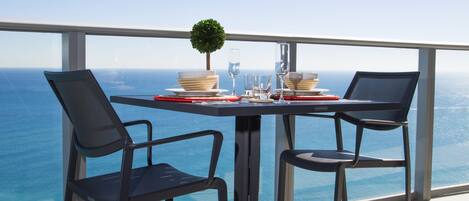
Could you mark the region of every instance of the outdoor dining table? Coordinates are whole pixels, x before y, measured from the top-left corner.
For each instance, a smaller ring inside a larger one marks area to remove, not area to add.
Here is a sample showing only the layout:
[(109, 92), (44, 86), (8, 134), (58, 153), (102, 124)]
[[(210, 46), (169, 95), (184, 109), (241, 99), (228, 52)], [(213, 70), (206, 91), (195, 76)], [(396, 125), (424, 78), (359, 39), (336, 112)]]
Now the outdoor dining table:
[(291, 101), (283, 104), (263, 103), (190, 103), (159, 101), (154, 101), (154, 96), (144, 95), (133, 95), (129, 96), (110, 96), (111, 102), (136, 106), (183, 112), (202, 115), (217, 116), (235, 116), (235, 156), (234, 179), (234, 201), (257, 201), (259, 192), (260, 149), (260, 139), (261, 115), (291, 115), (313, 113), (336, 112), (361, 111), (388, 110), (393, 110), (401, 108), (398, 103), (388, 102), (380, 102), (365, 100), (347, 100), (343, 99), (332, 101)]

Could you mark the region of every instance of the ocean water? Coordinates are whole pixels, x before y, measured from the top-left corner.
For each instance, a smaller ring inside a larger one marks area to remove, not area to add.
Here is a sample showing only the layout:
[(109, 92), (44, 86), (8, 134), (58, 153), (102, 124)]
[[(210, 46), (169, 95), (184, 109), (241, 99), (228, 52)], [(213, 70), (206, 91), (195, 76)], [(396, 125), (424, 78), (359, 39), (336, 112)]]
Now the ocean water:
[[(43, 69), (24, 69), (2, 68), (0, 72), (0, 160), (0, 201), (55, 201), (62, 200), (62, 167), (61, 110), (56, 99), (42, 75)], [(458, 73), (438, 73), (436, 93), (433, 180), (433, 187), (469, 182), (469, 177), (469, 126), (469, 75)], [(224, 133), (224, 142), (216, 174), (227, 181), (229, 189), (229, 198), (233, 197), (234, 117), (212, 117), (115, 104), (115, 109), (122, 120), (150, 119), (154, 124), (156, 139), (193, 131), (208, 129), (216, 129)], [(177, 87), (175, 70), (93, 70), (106, 95), (152, 94), (163, 94), (165, 88)], [(401, 168), (350, 170), (347, 173), (349, 197), (354, 200), (402, 192), (404, 188), (404, 174)], [(208, 137), (187, 142), (171, 144), (156, 147), (154, 154), (154, 162), (168, 162), (181, 169), (200, 176), (207, 175), (211, 145)], [(263, 116), (261, 135), (261, 167), (260, 200), (269, 201), (274, 199), (274, 116)], [(295, 173), (295, 200), (332, 200), (333, 192), (334, 174), (310, 172), (296, 168)], [(330, 120), (305, 118), (297, 118), (297, 148), (335, 148), (333, 124)], [(400, 130), (383, 133), (366, 131), (362, 153), (387, 157), (401, 157), (403, 153)], [(320, 87), (330, 89), (332, 94), (343, 95), (353, 75), (353, 72), (320, 72)], [(87, 175), (95, 175), (119, 170), (121, 153), (117, 153), (101, 158), (88, 159)], [(216, 200), (216, 191), (206, 191), (175, 199), (183, 201)], [(409, 115), (412, 158), (414, 160), (415, 140), (415, 100)], [(344, 132), (345, 148), (352, 149), (354, 145), (354, 126), (344, 123)], [(146, 133), (143, 127), (130, 128), (130, 133), (136, 141), (144, 141)], [(145, 165), (145, 150), (135, 153), (134, 167)], [(221, 73), (221, 88), (230, 89), (231, 83), (227, 74)], [(242, 91), (242, 79), (237, 80), (238, 91)]]

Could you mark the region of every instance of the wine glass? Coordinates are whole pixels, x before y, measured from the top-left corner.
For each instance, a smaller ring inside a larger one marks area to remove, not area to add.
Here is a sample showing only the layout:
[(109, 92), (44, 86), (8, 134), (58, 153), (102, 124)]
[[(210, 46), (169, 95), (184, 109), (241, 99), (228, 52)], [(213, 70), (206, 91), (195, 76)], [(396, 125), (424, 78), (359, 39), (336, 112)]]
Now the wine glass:
[(244, 77), (244, 82), (245, 96), (248, 97), (252, 97), (254, 95), (253, 90), (253, 88), (255, 80), (255, 75), (251, 74), (245, 74)]
[(229, 76), (232, 80), (232, 95), (235, 96), (236, 94), (235, 88), (236, 86), (236, 76), (239, 74), (240, 70), (239, 71), (240, 63), (240, 50), (238, 49), (232, 48), (234, 49), (230, 49), (229, 55), (228, 74)]
[(284, 88), (285, 78), (289, 71), (289, 44), (287, 43), (279, 43), (277, 47), (276, 46), (275, 65), (275, 69), (277, 77), (280, 79), (280, 85), (281, 89), (279, 98), (278, 103), (285, 103), (284, 96), (283, 97), (284, 92)]
[(255, 86), (254, 88), (255, 96), (261, 100), (268, 100), (271, 94), (271, 75), (258, 75), (256, 76), (255, 77)]

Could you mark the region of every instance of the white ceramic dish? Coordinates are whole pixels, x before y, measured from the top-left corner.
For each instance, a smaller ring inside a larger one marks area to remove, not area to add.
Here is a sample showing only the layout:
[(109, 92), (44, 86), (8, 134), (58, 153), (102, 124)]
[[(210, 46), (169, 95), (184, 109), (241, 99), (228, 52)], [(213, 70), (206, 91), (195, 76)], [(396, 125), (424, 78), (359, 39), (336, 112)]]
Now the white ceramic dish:
[(318, 79), (314, 80), (302, 80), (297, 83), (296, 88), (295, 85), (288, 79), (285, 80), (285, 85), (290, 89), (303, 90), (311, 90), (315, 88), (319, 83), (319, 81)]
[[(298, 90), (284, 89), (284, 95), (288, 96), (289, 95), (305, 96), (320, 95), (325, 93), (329, 91), (329, 89), (325, 89), (315, 88), (311, 90)], [(280, 94), (281, 89), (277, 89), (275, 90), (276, 94)]]
[[(317, 73), (307, 72), (291, 72), (286, 75), (285, 80), (285, 84), (286, 84), (288, 88), (292, 89), (301, 90), (309, 90), (313, 89), (317, 86), (319, 82), (318, 75)], [(298, 83), (295, 86), (294, 82)]]
[(188, 78), (178, 79), (178, 83), (182, 86), (181, 87), (188, 91), (203, 91), (208, 90), (214, 88), (218, 80), (218, 75), (209, 75), (211, 76), (207, 76), (199, 78)]
[(202, 78), (213, 75), (216, 75), (216, 73), (215, 71), (199, 70), (196, 70), (192, 71), (186, 71), (178, 72), (178, 79), (189, 79), (198, 78)]
[(318, 79), (318, 73), (304, 72), (303, 73), (303, 80), (314, 80)]
[(199, 91), (187, 91), (182, 88), (170, 88), (165, 90), (173, 93), (177, 96), (186, 97), (211, 97), (220, 95), (220, 94), (228, 91), (229, 90), (221, 89), (214, 89)]
[(251, 98), (247, 100), (251, 103), (272, 103), (275, 101), (272, 99), (259, 99)]
[(286, 75), (286, 79), (288, 79), (290, 75), (291, 76), (296, 76), (301, 75), (303, 81), (304, 80), (314, 80), (318, 79), (318, 73), (306, 72), (291, 72)]

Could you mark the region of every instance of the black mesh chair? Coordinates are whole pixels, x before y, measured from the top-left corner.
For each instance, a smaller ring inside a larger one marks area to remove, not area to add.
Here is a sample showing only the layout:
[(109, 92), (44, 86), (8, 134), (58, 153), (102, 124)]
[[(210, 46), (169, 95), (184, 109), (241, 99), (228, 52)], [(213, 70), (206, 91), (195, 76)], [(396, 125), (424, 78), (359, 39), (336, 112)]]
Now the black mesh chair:
[[(284, 201), (285, 179), (285, 169), (287, 163), (291, 165), (313, 171), (328, 172), (336, 172), (335, 191), (334, 200), (337, 201), (341, 200), (346, 201), (347, 197), (345, 171), (346, 168), (366, 168), (389, 167), (405, 167), (405, 184), (406, 200), (411, 201), (411, 180), (408, 131), (407, 116), (419, 76), (419, 72), (386, 73), (366, 72), (357, 72), (354, 77), (343, 99), (367, 100), (393, 102), (398, 102), (401, 106), (401, 110), (375, 111), (352, 112), (336, 113), (335, 115), (317, 114), (306, 114), (301, 116), (328, 118), (334, 119), (335, 124), (337, 149), (333, 150), (298, 150), (292, 149), (284, 151), (281, 155), (280, 164), (278, 192), (278, 201)], [(401, 127), (403, 131), (404, 159), (385, 159), (360, 155), (360, 148), (364, 129), (379, 130), (392, 130)], [(341, 126), (341, 120), (344, 120), (352, 124), (356, 125), (356, 131), (355, 152), (344, 150), (343, 146)], [(287, 115), (284, 115), (284, 122), (287, 136), (288, 136), (290, 148), (293, 148), (291, 130)]]
[[(89, 69), (83, 71), (61, 72), (44, 72), (45, 76), (56, 95), (74, 127), (67, 176), (66, 189), (64, 200), (70, 201), (73, 193), (85, 200), (92, 201), (171, 200), (175, 197), (208, 189), (218, 189), (218, 200), (227, 201), (226, 183), (222, 179), (214, 177), (216, 167), (223, 139), (221, 132), (209, 130), (155, 140), (152, 139), (152, 124), (146, 120), (141, 120), (122, 123)], [(200, 137), (213, 135), (213, 143), (211, 159), (208, 173), (208, 177), (201, 177), (188, 174), (180, 171), (168, 164), (152, 164), (152, 146)], [(77, 152), (86, 157), (99, 157), (111, 154), (119, 150), (123, 152), (120, 172), (80, 179), (75, 179), (75, 172)], [(147, 126), (147, 142), (135, 143), (129, 135), (125, 127), (140, 124)], [(132, 168), (134, 149), (147, 148), (147, 166), (136, 168)]]

